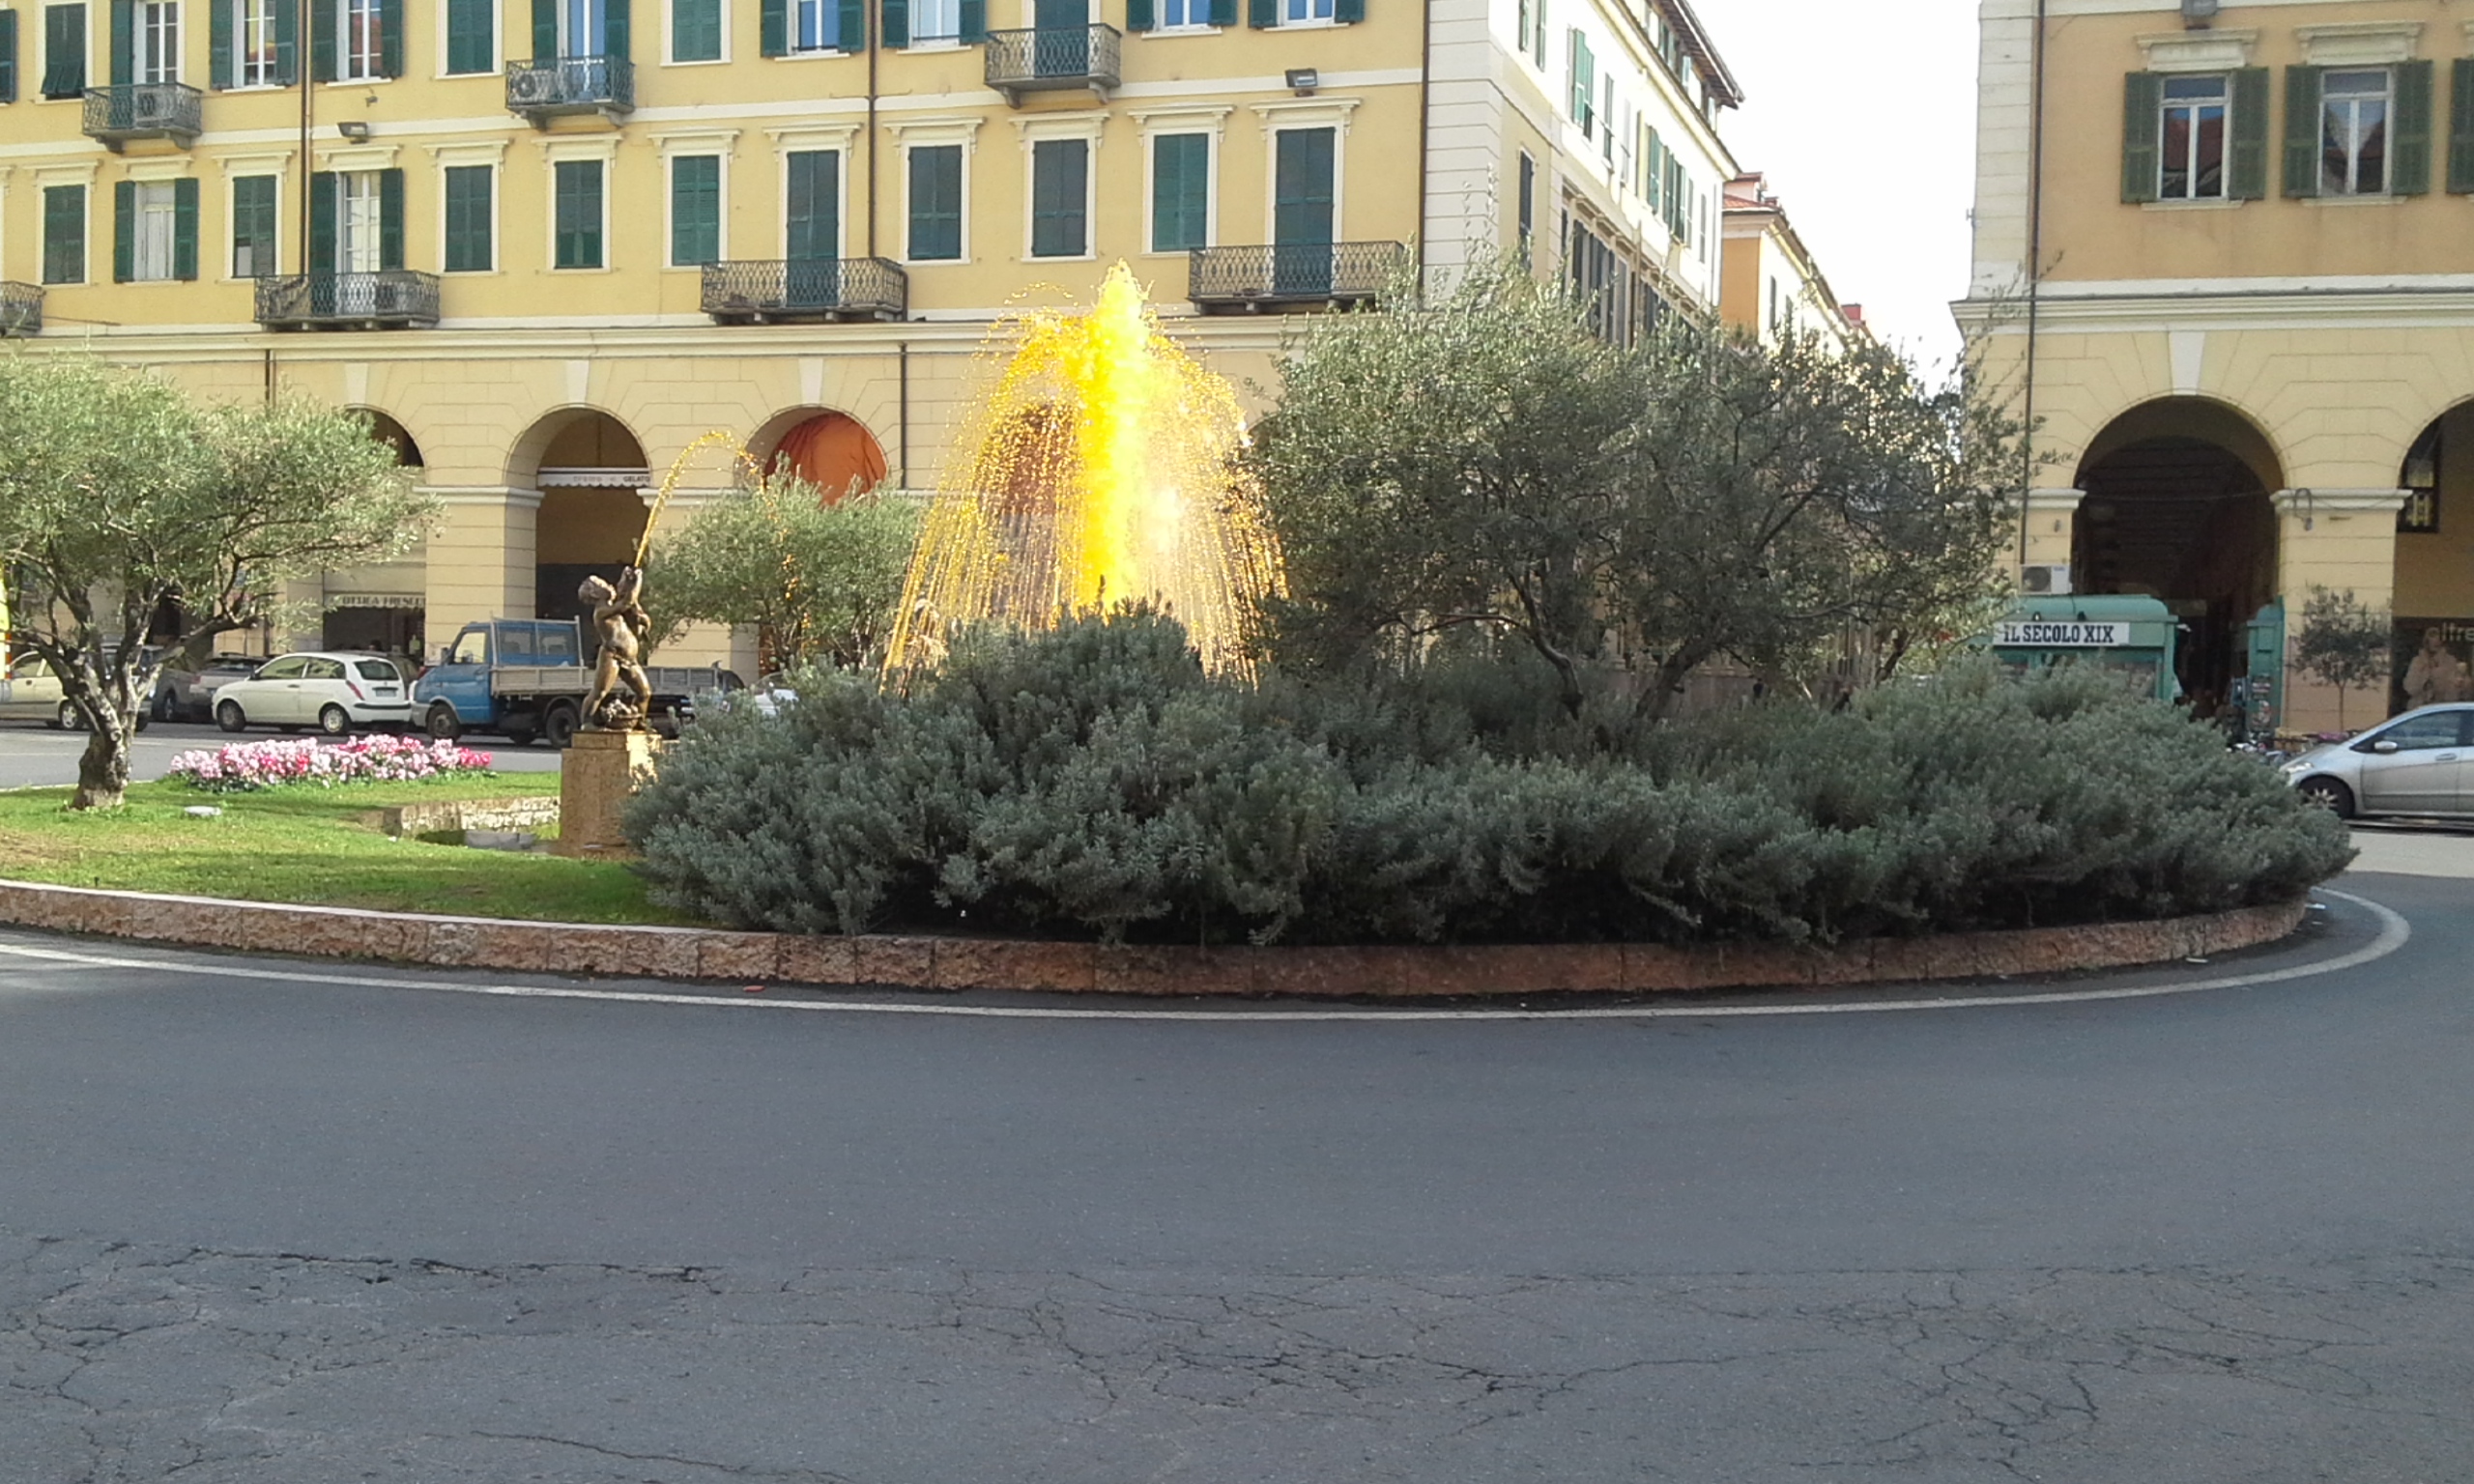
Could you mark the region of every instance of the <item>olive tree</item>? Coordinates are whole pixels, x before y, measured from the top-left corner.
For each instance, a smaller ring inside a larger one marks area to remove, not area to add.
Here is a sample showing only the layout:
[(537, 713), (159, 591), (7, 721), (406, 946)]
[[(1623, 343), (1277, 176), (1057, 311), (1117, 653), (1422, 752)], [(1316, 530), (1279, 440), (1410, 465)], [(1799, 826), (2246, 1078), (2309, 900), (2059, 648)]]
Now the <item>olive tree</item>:
[(2394, 624), (2388, 613), (2364, 605), (2350, 588), (2339, 592), (2314, 584), (2309, 590), (2292, 642), (2292, 659), (2296, 671), (2336, 689), (2339, 729), (2345, 729), (2345, 700), (2349, 691), (2369, 688), (2390, 677), (2393, 667)]
[(699, 508), (676, 533), (655, 543), (647, 568), (656, 635), (666, 637), (689, 620), (754, 627), (762, 666), (772, 671), (819, 660), (851, 670), (879, 656), (898, 606), (918, 528), (919, 510), (907, 499), (863, 492), (827, 505), (817, 486), (794, 475), (779, 473), (744, 484)]
[(433, 502), (411, 485), (362, 415), (291, 398), (254, 405), (200, 405), (158, 377), (79, 357), (23, 354), (0, 361), (0, 568), (7, 572), (10, 646), (43, 657), (60, 677), (65, 699), (89, 734), (72, 808), (114, 808), (129, 783), (130, 745), (162, 658), (204, 652), (217, 635), (286, 617), (281, 598), (286, 581), (392, 558), (418, 542), (432, 518)]

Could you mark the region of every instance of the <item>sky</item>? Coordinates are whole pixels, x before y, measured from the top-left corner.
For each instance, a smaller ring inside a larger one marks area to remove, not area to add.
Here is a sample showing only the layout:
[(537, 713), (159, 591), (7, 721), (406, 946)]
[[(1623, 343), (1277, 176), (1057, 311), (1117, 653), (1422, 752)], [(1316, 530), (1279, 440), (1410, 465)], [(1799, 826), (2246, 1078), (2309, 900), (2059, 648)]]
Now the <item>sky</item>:
[(1947, 364), (1960, 344), (1946, 305), (1965, 294), (1969, 273), (1977, 35), (1974, 0), (1892, 0), (1886, 5), (1853, 5), (1844, 0), (1695, 0), (1694, 7), (1747, 98), (1741, 110), (1720, 116), (1719, 128), (1744, 169), (1762, 172), (1842, 302), (1861, 303), (1878, 336), (1926, 362)]

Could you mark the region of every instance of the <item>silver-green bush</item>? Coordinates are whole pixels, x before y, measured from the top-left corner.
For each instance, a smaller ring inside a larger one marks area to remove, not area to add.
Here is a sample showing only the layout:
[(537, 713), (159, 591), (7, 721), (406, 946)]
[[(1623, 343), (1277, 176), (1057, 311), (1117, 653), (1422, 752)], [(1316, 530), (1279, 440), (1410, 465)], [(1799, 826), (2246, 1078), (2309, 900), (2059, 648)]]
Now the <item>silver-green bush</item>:
[(940, 925), (1121, 938), (1337, 942), (1809, 940), (2169, 916), (2290, 899), (2341, 870), (2351, 855), (2343, 828), (2203, 728), (2090, 676), (2013, 682), (1974, 670), (1873, 693), (1841, 713), (1781, 703), (1670, 725), (1630, 725), (1556, 707), (1551, 681), (1498, 661), (1439, 664), (1414, 676), (1255, 685), (1204, 676), (1172, 621), (1131, 612), (1036, 636), (978, 634), (907, 696), (846, 674), (809, 673), (777, 717), (728, 707), (690, 729), (629, 816), (659, 899), (722, 922), (815, 933)]

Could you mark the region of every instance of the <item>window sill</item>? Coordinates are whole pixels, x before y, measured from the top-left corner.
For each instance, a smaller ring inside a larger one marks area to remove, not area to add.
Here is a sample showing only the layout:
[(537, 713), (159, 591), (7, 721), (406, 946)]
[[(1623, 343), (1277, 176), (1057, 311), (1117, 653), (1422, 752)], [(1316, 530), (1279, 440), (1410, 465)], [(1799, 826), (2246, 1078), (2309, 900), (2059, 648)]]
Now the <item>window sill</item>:
[(561, 267), (553, 265), (548, 271), (554, 273), (571, 275), (584, 275), (614, 272), (614, 269), (607, 265), (592, 267)]
[(2373, 194), (2327, 195), (2300, 198), (2307, 206), (2326, 208), (2395, 207), (2414, 198), (2391, 193)]
[(1342, 23), (1332, 17), (1318, 17), (1299, 19), (1290, 19), (1282, 15), (1271, 29), (1283, 30), (1303, 30), (1336, 28)]
[(898, 49), (906, 53), (936, 53), (960, 51), (966, 48), (958, 35), (950, 37), (921, 38), (915, 37), (904, 47)]
[(848, 59), (863, 54), (855, 52), (845, 52), (833, 46), (817, 50), (785, 52), (782, 56), (766, 59), (790, 62), (808, 62)]
[(503, 69), (500, 67), (493, 67), (486, 70), (479, 70), (468, 71), (441, 71), (433, 74), (433, 80), (449, 81), (475, 79), (496, 79), (503, 76)]
[(965, 258), (950, 258), (929, 259), (905, 258), (897, 261), (906, 269), (914, 267), (935, 268), (970, 266), (972, 260)]
[(2204, 198), (2190, 200), (2159, 200), (2141, 203), (2141, 210), (2167, 213), (2222, 211), (2234, 209), (2249, 204), (2247, 200), (2225, 198)]
[(659, 65), (668, 68), (716, 67), (729, 65), (731, 59), (727, 57), (705, 59), (669, 59)]
[(1090, 252), (1073, 255), (1028, 255), (1017, 260), (1025, 265), (1034, 266), (1066, 263), (1085, 263), (1098, 261), (1097, 254)]
[(1140, 35), (1165, 39), (1218, 36), (1227, 28), (1210, 24), (1191, 24), (1176, 26), (1161, 26)]

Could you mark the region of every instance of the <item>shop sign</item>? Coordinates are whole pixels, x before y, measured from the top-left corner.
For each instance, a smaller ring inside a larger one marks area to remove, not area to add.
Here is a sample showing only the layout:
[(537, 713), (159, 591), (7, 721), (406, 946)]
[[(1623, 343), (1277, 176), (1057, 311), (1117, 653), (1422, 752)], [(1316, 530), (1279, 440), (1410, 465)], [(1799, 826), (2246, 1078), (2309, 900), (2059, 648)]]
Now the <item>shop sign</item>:
[(2017, 647), (2126, 647), (2131, 642), (2127, 622), (2004, 621), (1997, 627), (1996, 645)]

